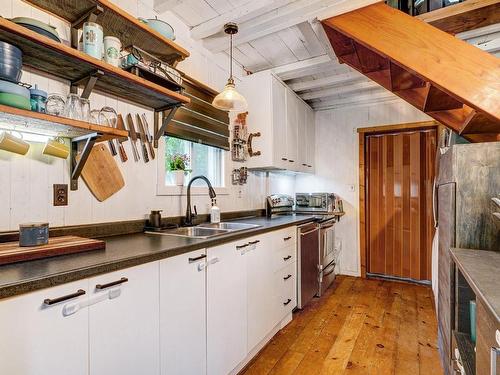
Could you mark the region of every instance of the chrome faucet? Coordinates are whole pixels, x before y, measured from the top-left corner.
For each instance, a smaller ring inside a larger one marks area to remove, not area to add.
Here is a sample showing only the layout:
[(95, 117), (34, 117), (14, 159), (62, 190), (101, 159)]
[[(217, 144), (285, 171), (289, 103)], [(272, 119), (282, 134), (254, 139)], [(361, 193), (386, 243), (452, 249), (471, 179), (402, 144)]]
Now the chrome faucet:
[(197, 215), (196, 204), (194, 207), (194, 213), (192, 212), (191, 207), (191, 186), (194, 181), (198, 179), (202, 179), (207, 183), (209, 190), (209, 195), (212, 200), (216, 197), (216, 193), (207, 177), (200, 175), (201, 176), (196, 176), (192, 178), (189, 182), (187, 186), (187, 206), (186, 215), (184, 221), (184, 226), (193, 226), (193, 220)]

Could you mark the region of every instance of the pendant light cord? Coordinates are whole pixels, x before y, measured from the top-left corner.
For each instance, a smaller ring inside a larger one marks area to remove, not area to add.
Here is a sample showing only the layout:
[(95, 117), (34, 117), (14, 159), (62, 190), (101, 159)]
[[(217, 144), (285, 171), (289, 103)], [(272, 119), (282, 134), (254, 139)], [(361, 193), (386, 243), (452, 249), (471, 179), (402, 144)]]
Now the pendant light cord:
[(234, 80), (233, 77), (233, 36), (234, 35), (230, 34), (230, 79), (233, 83)]

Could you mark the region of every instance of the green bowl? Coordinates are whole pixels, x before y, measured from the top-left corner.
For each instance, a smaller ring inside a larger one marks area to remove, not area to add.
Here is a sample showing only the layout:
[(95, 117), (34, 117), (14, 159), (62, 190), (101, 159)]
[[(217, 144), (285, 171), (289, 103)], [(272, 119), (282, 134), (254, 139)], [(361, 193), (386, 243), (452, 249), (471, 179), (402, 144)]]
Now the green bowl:
[(27, 98), (20, 95), (18, 95), (10, 93), (0, 92), (0, 104), (1, 104), (22, 109), (30, 110), (31, 108), (30, 99)]

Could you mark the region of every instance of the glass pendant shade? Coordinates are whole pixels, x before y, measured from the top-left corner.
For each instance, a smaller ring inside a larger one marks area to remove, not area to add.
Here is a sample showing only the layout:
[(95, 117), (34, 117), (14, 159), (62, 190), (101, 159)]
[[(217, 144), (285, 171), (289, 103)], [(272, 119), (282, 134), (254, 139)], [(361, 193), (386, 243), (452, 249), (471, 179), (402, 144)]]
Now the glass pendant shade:
[(222, 92), (217, 95), (214, 99), (212, 105), (217, 108), (226, 111), (237, 112), (241, 113), (246, 111), (248, 106), (245, 98), (241, 94), (236, 91), (234, 81), (231, 79), (229, 79)]
[(233, 49), (232, 39), (234, 34), (238, 33), (238, 28), (236, 24), (231, 22), (224, 25), (224, 32), (230, 35), (230, 46), (229, 50), (230, 56), (230, 75), (227, 83), (222, 92), (215, 97), (212, 103), (213, 106), (221, 110), (241, 113), (246, 111), (248, 106), (245, 98), (241, 94), (236, 91), (235, 86), (232, 67), (233, 59), (232, 53)]

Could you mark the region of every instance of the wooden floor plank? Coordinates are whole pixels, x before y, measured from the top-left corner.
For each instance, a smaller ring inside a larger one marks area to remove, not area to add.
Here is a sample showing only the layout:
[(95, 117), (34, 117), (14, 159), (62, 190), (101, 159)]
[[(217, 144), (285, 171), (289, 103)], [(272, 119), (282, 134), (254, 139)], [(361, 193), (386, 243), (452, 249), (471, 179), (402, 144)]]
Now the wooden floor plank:
[(339, 276), (321, 299), (316, 299), (304, 309), (294, 313), (294, 319), (274, 337), (241, 373), (262, 375), (273, 374), (287, 375), (346, 374), (374, 375), (391, 374), (397, 375), (432, 374), (442, 374), (437, 348), (437, 326), (431, 289), (427, 287), (391, 281), (371, 280), (343, 276)]

